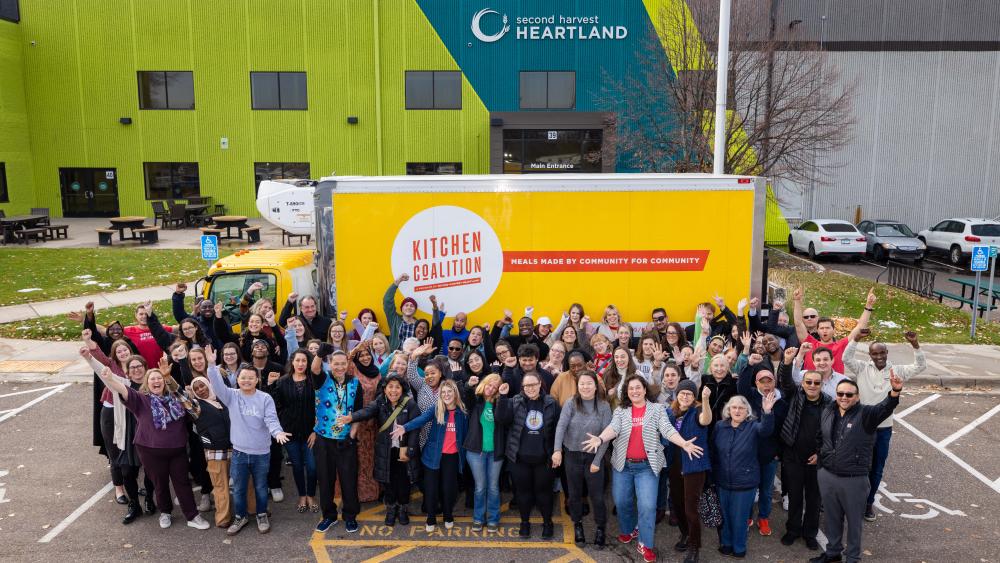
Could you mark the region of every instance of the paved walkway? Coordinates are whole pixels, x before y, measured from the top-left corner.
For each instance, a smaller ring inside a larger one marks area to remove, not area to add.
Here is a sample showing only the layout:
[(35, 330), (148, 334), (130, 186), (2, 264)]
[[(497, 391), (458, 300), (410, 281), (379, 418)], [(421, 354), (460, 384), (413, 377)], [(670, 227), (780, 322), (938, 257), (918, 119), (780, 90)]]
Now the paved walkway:
[[(90, 383), (92, 379), (92, 369), (77, 355), (81, 344), (77, 342), (56, 342), (15, 339), (0, 339), (0, 381), (65, 383), (63, 382)], [(928, 360), (928, 370), (911, 380), (911, 386), (937, 386), (952, 389), (971, 388), (1000, 389), (1000, 346), (979, 345), (923, 344)], [(889, 344), (889, 359), (899, 364), (910, 363), (913, 357), (912, 349), (906, 344)]]
[[(97, 310), (123, 305), (142, 303), (146, 301), (156, 301), (169, 298), (174, 290), (174, 285), (164, 285), (118, 292), (106, 292), (69, 298), (0, 307), (0, 323), (14, 322), (48, 316), (65, 314), (74, 311), (83, 311), (87, 302), (93, 301)], [(195, 282), (189, 280), (186, 295), (193, 298)]]

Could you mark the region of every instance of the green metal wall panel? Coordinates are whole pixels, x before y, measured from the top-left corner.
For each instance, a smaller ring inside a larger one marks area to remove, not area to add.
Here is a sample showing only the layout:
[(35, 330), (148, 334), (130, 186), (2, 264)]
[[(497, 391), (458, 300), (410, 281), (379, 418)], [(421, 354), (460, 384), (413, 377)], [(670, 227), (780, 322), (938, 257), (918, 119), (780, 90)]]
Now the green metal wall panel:
[[(407, 161), (461, 161), (466, 174), (488, 171), (488, 111), (465, 80), (462, 111), (405, 111), (403, 78), (407, 69), (455, 70), (459, 69), (414, 0), (216, 0), (212, 2), (169, 0), (153, 3), (136, 0), (23, 0), (20, 44), (35, 40), (38, 46), (24, 49), (25, 84), (34, 184), (22, 183), (39, 203), (61, 211), (58, 171), (61, 167), (106, 167), (118, 169), (120, 213), (150, 215), (151, 209), (146, 197), (142, 162), (198, 161), (202, 193), (226, 205), (231, 213), (255, 215), (253, 162), (310, 162), (313, 177), (331, 174), (403, 174)], [(195, 110), (138, 110), (137, 70), (190, 70), (194, 72)], [(251, 110), (250, 71), (307, 71), (308, 111)], [(0, 123), (16, 118), (16, 111), (0, 110)], [(120, 125), (119, 117), (132, 117), (132, 125)], [(356, 125), (347, 124), (348, 115), (359, 117)], [(221, 149), (220, 139), (228, 138), (229, 149)]]
[(5, 164), (8, 189), (8, 203), (0, 203), (0, 208), (10, 215), (27, 212), (35, 205), (33, 169), (32, 164), (28, 118), (25, 93), (23, 52), (24, 46), (20, 25), (0, 20), (0, 161)]

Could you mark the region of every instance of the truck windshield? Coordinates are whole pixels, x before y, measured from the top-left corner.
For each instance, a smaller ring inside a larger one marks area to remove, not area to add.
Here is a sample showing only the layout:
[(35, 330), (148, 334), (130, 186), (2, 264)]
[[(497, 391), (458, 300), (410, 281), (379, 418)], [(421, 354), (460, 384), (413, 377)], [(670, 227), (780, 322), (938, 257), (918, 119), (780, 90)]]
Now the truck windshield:
[[(242, 272), (223, 274), (215, 277), (210, 288), (209, 299), (216, 303), (221, 302), (224, 308), (224, 316), (231, 325), (241, 324), (242, 320), (240, 309), (240, 302), (242, 297), (253, 283), (259, 282), (263, 285), (263, 289), (252, 297), (256, 300), (266, 296), (273, 304), (276, 296), (276, 283), (274, 274), (256, 272), (252, 273)], [(281, 308), (275, 308), (276, 316)]]
[(911, 230), (904, 224), (882, 224), (877, 226), (876, 232), (877, 236), (884, 237), (913, 237), (915, 236)]

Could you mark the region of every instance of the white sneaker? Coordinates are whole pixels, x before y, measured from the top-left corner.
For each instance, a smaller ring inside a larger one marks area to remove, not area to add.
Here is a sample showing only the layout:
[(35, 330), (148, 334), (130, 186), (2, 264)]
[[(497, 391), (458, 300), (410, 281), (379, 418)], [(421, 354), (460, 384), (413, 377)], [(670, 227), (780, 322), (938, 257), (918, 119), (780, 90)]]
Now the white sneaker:
[(436, 527), (434, 524), (426, 524), (425, 526), (425, 530), (427, 533), (431, 533), (435, 531)]
[(198, 512), (207, 512), (212, 510), (212, 496), (209, 494), (202, 494), (197, 508)]
[(278, 502), (282, 502), (284, 499), (283, 490), (280, 488), (271, 488), (270, 492), (272, 496), (272, 500), (277, 503)]
[(159, 517), (159, 524), (162, 529), (170, 528), (172, 521), (171, 515), (166, 513), (161, 513)]
[(454, 524), (454, 522), (452, 521), (445, 521), (444, 524), (445, 528), (450, 530), (451, 529), (453, 528)]
[(199, 514), (192, 519), (187, 522), (187, 526), (201, 530), (207, 530), (210, 526), (209, 522), (207, 521)]
[(788, 497), (787, 495), (782, 497), (782, 505), (783, 509), (787, 512), (788, 510), (789, 502)]

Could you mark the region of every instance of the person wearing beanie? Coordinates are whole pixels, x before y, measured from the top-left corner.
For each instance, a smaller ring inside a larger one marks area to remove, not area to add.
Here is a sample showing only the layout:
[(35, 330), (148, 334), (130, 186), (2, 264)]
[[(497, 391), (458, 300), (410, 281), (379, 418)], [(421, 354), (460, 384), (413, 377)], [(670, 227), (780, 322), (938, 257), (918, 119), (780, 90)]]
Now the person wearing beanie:
[(405, 297), (400, 305), (399, 311), (396, 310), (395, 301), (396, 291), (400, 284), (410, 279), (408, 274), (401, 274), (388, 288), (383, 299), (383, 309), (387, 319), (388, 327), (387, 335), (389, 339), (391, 350), (401, 349), (401, 344), (408, 338), (413, 336), (416, 328), (416, 320), (414, 316), (417, 310), (417, 302), (411, 297)]
[[(711, 468), (710, 455), (694, 458), (684, 455), (681, 449), (669, 445), (666, 450), (669, 472), (670, 496), (674, 503), (678, 525), (681, 535), (674, 547), (677, 551), (686, 552), (685, 563), (697, 562), (701, 545), (701, 522), (698, 510), (699, 499), (704, 486), (707, 473)], [(668, 411), (671, 425), (677, 429), (684, 440), (696, 439), (694, 443), (707, 453), (709, 449), (708, 431), (712, 421), (712, 411), (708, 406), (711, 390), (707, 386), (702, 389), (701, 404), (697, 400), (698, 386), (692, 381), (685, 379), (678, 384), (676, 397)]]

